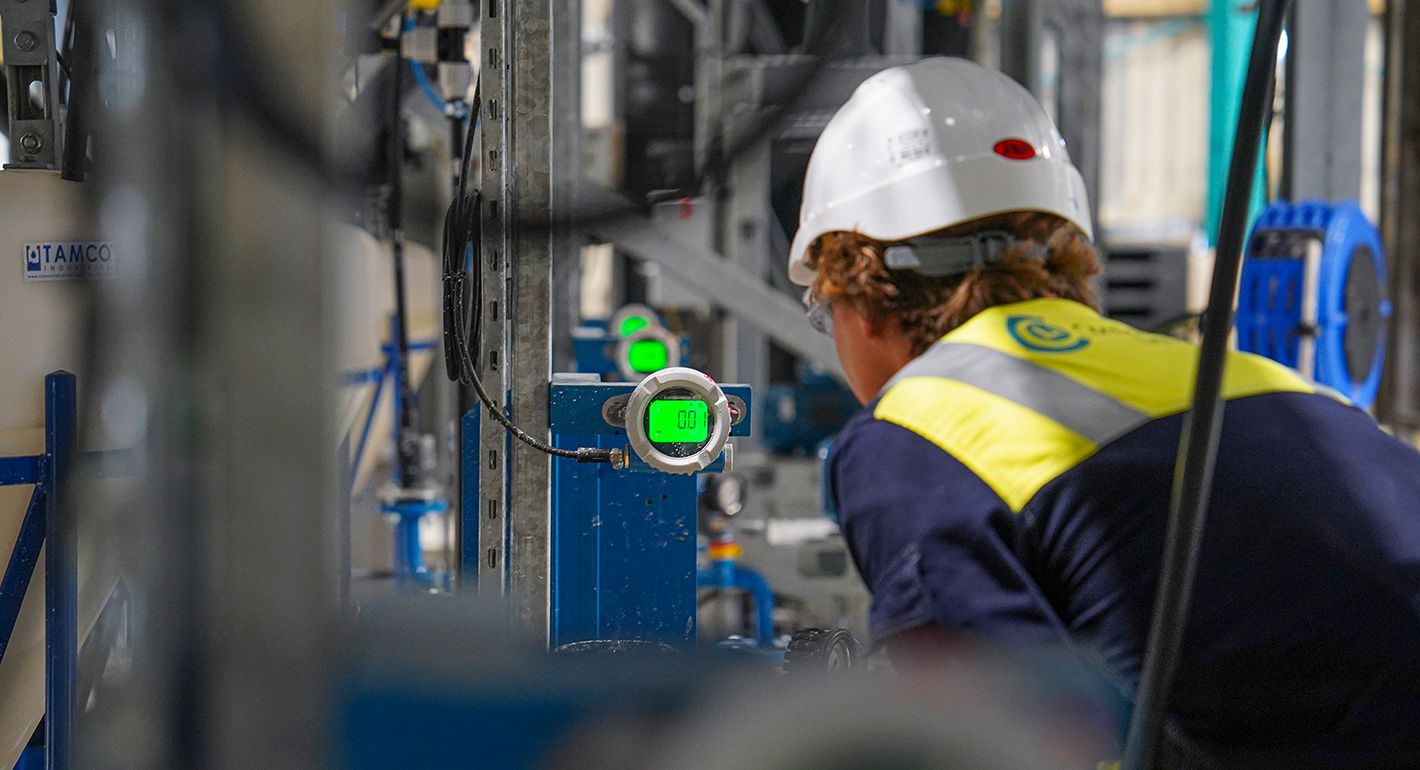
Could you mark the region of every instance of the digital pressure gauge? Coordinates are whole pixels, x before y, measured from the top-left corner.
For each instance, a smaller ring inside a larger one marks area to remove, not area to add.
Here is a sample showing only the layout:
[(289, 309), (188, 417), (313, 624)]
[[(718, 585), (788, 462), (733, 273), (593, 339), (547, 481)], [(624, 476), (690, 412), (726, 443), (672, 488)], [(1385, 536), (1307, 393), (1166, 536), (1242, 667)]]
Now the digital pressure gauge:
[(731, 467), (731, 455), (727, 444), (733, 419), (729, 401), (721, 388), (705, 374), (686, 367), (671, 367), (648, 375), (634, 390), (626, 404), (625, 427), (632, 449), (649, 466), (671, 474), (691, 474), (708, 469), (724, 451), (726, 471)]
[(622, 306), (614, 313), (608, 324), (608, 332), (617, 337), (627, 337), (645, 328), (662, 325), (656, 311), (643, 304), (633, 303)]
[(629, 381), (634, 381), (652, 373), (680, 363), (682, 353), (679, 337), (663, 327), (656, 325), (649, 325), (620, 338), (616, 346), (616, 363), (621, 376)]

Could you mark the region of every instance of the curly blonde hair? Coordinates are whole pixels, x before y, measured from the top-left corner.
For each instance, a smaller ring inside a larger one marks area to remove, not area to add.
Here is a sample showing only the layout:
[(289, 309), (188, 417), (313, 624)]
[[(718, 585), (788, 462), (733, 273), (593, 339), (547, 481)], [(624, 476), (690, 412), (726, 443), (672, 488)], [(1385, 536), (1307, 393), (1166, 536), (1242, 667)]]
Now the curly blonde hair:
[[(923, 352), (943, 336), (988, 307), (1048, 296), (1075, 300), (1098, 310), (1099, 306), (1091, 279), (1102, 271), (1098, 252), (1077, 227), (1056, 216), (1042, 213), (1016, 212), (986, 218), (938, 232), (945, 236), (958, 236), (991, 230), (1013, 233), (1020, 241), (1008, 249), (1001, 264), (955, 276), (931, 278), (912, 270), (887, 269), (882, 255), (888, 244), (852, 231), (822, 234), (810, 247), (807, 264), (817, 272), (811, 291), (827, 305), (852, 305), (876, 323), (895, 323), (910, 339), (915, 355)], [(1043, 261), (1037, 255), (1043, 245), (1047, 256)]]

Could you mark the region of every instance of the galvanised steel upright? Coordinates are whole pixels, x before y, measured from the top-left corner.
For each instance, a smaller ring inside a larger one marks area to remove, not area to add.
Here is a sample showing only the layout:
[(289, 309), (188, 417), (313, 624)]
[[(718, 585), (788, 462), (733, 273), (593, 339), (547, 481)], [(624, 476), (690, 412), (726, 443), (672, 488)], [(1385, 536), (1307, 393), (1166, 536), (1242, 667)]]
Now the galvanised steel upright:
[[(553, 253), (567, 231), (557, 225), (575, 182), (576, 162), (552, 162), (566, 155), (557, 143), (572, 141), (579, 126), (574, 67), (553, 68), (554, 52), (576, 55), (575, 5), (555, 0), (520, 2), (489, 0), (481, 5), (481, 82), (482, 298), (480, 379), (520, 426), (547, 439), (552, 339), (551, 285)], [(477, 489), (465, 478), (465, 501), (461, 518), (464, 584), (475, 583), (481, 594), (507, 593), (515, 623), (538, 639), (547, 639), (551, 560), (550, 457), (510, 439), (494, 420), (465, 417), (465, 430), (478, 424)], [(473, 470), (465, 455), (463, 468)]]

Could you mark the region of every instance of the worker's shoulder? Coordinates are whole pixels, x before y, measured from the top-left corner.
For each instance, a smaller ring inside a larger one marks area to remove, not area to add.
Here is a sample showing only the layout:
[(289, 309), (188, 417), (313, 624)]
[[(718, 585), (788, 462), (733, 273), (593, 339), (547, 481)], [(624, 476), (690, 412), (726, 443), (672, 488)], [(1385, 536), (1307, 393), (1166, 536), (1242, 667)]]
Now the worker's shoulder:
[(971, 480), (980, 484), (980, 478), (956, 458), (920, 434), (895, 422), (880, 418), (875, 414), (876, 400), (849, 420), (836, 438), (830, 453), (830, 463), (836, 475), (884, 479), (896, 479), (905, 483), (938, 483)]
[(858, 464), (873, 464), (899, 454), (918, 452), (923, 439), (915, 433), (899, 425), (879, 418), (874, 412), (878, 402), (874, 400), (852, 417), (835, 437), (831, 452), (831, 462), (838, 465), (850, 460)]
[(917, 437), (915, 433), (895, 423), (884, 420), (877, 416), (876, 409), (881, 397), (867, 404), (847, 421), (834, 440), (833, 454), (837, 455), (861, 446), (867, 448), (884, 441), (892, 442)]

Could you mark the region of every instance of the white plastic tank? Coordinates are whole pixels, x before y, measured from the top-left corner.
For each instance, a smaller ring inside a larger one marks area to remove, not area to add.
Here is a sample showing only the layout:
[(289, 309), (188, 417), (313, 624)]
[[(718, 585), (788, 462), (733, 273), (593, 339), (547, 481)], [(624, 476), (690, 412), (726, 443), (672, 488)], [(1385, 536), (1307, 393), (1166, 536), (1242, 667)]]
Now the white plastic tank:
[[(123, 270), (124, 255), (115, 253), (86, 217), (82, 185), (61, 180), (57, 172), (0, 170), (0, 340), (0, 456), (35, 455), (44, 452), (44, 375), (60, 368), (76, 373), (81, 396), (89, 384), (83, 354), (82, 282), (106, 270)], [(336, 342), (341, 373), (381, 369), (395, 303), (390, 245), (351, 225), (337, 225), (332, 267), (339, 330)], [(0, 769), (13, 766), (44, 714), (44, 559), (40, 558), (0, 668)], [(428, 246), (406, 245), (406, 283), (411, 341), (435, 341), (440, 328), (437, 259)], [(117, 581), (118, 569), (98, 541), (80, 530), (80, 633), (86, 638)], [(33, 487), (0, 487), (0, 551), (8, 563)], [(386, 384), (357, 479), (364, 483), (387, 452), (392, 416), (391, 383)], [(341, 387), (342, 428), (350, 432), (353, 449), (374, 393), (373, 383)], [(439, 354), (437, 349), (411, 355), (412, 385), (418, 386)], [(81, 431), (79, 450), (115, 448), (87, 446)], [(81, 263), (70, 264), (75, 248)], [(65, 258), (56, 261), (62, 244)]]
[[(44, 375), (59, 368), (76, 373), (81, 395), (88, 383), (80, 346), (84, 337), (80, 273), (117, 269), (121, 259), (91, 227), (85, 214), (82, 185), (61, 180), (57, 171), (5, 170), (0, 171), (0, 340), (0, 456), (32, 455), (44, 452)], [(12, 767), (44, 714), (44, 558), (37, 564), (8, 647), (0, 664), (0, 767)], [(80, 561), (79, 624), (81, 638), (87, 635), (117, 579), (113, 564), (100, 561), (98, 544), (81, 529), (79, 536)], [(29, 486), (9, 486), (0, 488), (0, 550), (7, 563), (33, 489)], [(81, 434), (79, 450), (87, 448)]]

